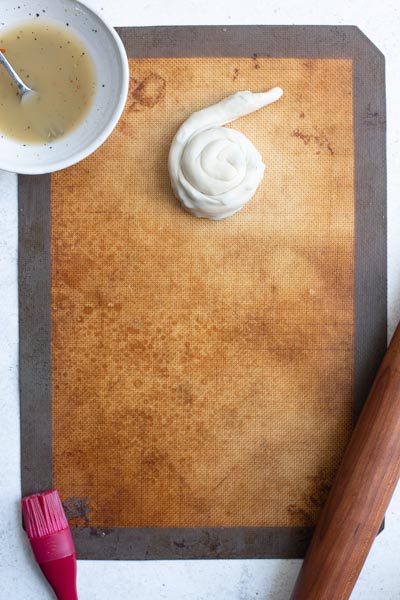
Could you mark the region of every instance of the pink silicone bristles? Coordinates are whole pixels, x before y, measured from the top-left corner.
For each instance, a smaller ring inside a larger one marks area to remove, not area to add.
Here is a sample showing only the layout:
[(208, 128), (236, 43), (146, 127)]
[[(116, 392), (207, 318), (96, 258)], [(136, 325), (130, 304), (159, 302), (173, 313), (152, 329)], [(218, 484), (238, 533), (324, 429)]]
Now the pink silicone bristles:
[(47, 491), (22, 498), (22, 508), (26, 532), (30, 540), (42, 538), (64, 530), (69, 527), (59, 495), (56, 489)]

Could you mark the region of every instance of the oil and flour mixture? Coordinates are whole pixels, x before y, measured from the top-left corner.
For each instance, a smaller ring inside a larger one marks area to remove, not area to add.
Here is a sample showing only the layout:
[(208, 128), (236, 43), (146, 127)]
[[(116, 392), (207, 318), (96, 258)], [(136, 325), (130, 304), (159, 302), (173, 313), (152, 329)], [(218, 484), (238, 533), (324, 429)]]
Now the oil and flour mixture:
[(84, 119), (93, 100), (96, 87), (96, 76), (93, 62), (84, 44), (64, 26), (51, 22), (28, 21), (12, 28), (0, 32), (0, 49), (27, 86), (35, 90), (35, 94), (22, 101), (16, 87), (5, 70), (0, 67), (0, 134), (13, 138), (26, 144), (42, 144), (71, 131)]

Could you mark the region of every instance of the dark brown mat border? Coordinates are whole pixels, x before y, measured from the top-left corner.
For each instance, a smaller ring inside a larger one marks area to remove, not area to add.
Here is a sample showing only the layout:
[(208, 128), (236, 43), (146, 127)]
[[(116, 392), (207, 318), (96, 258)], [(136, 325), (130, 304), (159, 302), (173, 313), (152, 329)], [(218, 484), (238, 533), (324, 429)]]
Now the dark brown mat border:
[[(384, 57), (358, 28), (346, 26), (208, 26), (204, 27), (158, 27), (117, 29), (130, 57), (252, 56), (256, 53), (260, 57), (348, 58), (353, 60), (355, 154), (355, 203), (356, 207), (355, 256), (355, 368), (354, 372), (355, 416), (359, 413), (386, 348), (387, 323), (386, 226), (386, 142)], [(51, 247), (50, 176), (19, 176), (19, 264), (20, 380), (22, 489), (23, 496), (50, 487), (53, 483), (52, 460), (51, 354), (51, 280), (50, 257)], [(74, 528), (73, 533), (79, 559), (168, 559), (227, 558), (303, 558), (312, 533), (310, 528), (279, 528), (222, 528), (196, 529), (118, 528), (114, 529)]]

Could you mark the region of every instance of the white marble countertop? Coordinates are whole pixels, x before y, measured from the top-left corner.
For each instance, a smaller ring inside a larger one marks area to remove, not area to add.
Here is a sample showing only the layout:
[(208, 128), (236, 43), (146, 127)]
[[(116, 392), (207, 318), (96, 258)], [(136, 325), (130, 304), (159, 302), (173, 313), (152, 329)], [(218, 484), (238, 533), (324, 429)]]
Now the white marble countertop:
[[(400, 215), (400, 6), (397, 0), (343, 0), (318, 2), (294, 0), (221, 0), (214, 2), (195, 0), (87, 0), (87, 4), (98, 10), (112, 25), (255, 24), (301, 24), (356, 25), (385, 53), (387, 72), (388, 151), (389, 306), (389, 336), (400, 317)], [(20, 475), (18, 386), (17, 227), (17, 184), (15, 175), (0, 171), (0, 420), (1, 424), (0, 459), (0, 600), (49, 599), (53, 597), (34, 562), (20, 525)], [(288, 600), (301, 562), (290, 560), (224, 560), (217, 561), (111, 562), (78, 561), (78, 586), (80, 600), (128, 600), (136, 598), (142, 600), (166, 599), (171, 600)], [(398, 554), (400, 546), (400, 485), (388, 509), (385, 529), (376, 540), (352, 596), (352, 600), (394, 600), (400, 598), (400, 570), (398, 566)], [(14, 0), (0, 0), (10, 5)]]

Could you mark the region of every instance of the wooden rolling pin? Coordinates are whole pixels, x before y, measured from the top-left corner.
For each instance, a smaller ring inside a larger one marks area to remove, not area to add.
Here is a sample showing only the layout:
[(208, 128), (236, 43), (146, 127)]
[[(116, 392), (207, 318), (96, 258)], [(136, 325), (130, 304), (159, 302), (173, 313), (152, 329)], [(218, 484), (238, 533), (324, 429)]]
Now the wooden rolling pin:
[(349, 598), (374, 539), (377, 534), (400, 474), (400, 324), (393, 337), (350, 441), (329, 496), (318, 523), (290, 600), (344, 600)]

